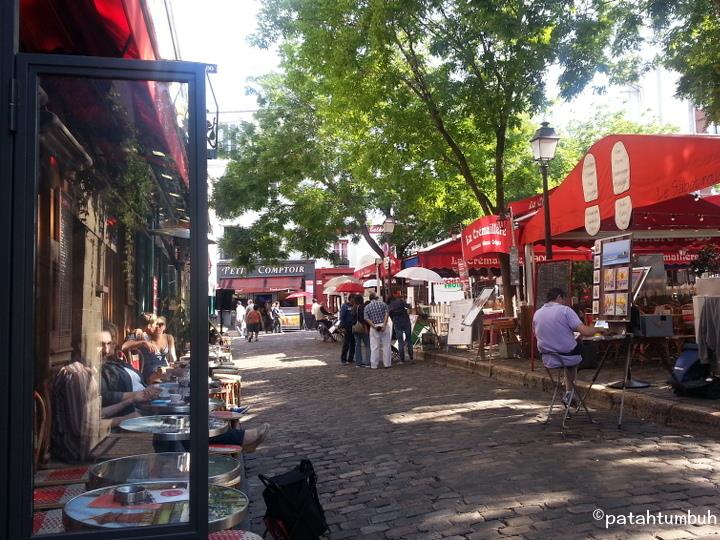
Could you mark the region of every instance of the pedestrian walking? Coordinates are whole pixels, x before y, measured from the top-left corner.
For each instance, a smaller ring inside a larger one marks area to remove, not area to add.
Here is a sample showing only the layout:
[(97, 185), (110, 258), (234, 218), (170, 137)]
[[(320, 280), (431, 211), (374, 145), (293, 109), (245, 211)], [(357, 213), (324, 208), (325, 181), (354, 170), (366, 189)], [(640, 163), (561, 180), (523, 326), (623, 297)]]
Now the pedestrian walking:
[(246, 333), (246, 324), (245, 320), (246, 314), (246, 307), (247, 306), (243, 305), (242, 301), (238, 301), (236, 308), (236, 329), (240, 336), (244, 337)]
[(390, 368), (392, 360), (391, 353), (391, 343), (392, 331), (388, 308), (387, 304), (380, 299), (374, 293), (370, 295), (370, 301), (364, 310), (364, 317), (370, 328), (370, 361), (372, 369), (377, 369), (381, 359), (385, 368)]
[(352, 310), (353, 318), (352, 332), (355, 339), (355, 351), (354, 358), (356, 367), (360, 368), (370, 366), (370, 346), (369, 327), (364, 317), (364, 311), (365, 305), (364, 298), (359, 294), (352, 297), (354, 305)]
[(344, 331), (343, 344), (341, 354), (341, 364), (346, 365), (350, 363), (354, 357), (355, 351), (355, 339), (353, 334), (352, 305), (349, 297), (341, 306), (339, 317), (339, 323)]
[(414, 362), (412, 338), (412, 328), (408, 310), (411, 306), (407, 302), (401, 291), (398, 291), (388, 306), (389, 314), (392, 323), (394, 334), (398, 342), (399, 356), (399, 361), (401, 364), (405, 362), (405, 345), (407, 345), (408, 356), (410, 362)]
[(247, 331), (247, 338), (248, 342), (252, 342), (254, 338), (257, 343), (260, 330), (263, 323), (259, 305), (253, 305), (253, 310), (246, 315)]
[(272, 328), (274, 333), (282, 333), (282, 323), (281, 319), (284, 314), (280, 307), (280, 302), (276, 302), (272, 304), (271, 312), (272, 322)]

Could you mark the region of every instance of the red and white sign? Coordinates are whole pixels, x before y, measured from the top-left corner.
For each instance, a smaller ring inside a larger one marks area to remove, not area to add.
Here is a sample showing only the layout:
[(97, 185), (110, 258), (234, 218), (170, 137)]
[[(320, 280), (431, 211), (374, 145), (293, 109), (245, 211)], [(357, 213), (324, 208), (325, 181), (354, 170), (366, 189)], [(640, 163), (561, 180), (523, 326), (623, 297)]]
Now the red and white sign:
[(457, 262), (458, 273), (459, 275), (460, 281), (463, 287), (463, 290), (469, 290), (469, 274), (467, 265), (464, 259), (459, 259)]
[(463, 230), (462, 237), (462, 248), (463, 258), (467, 261), (481, 254), (494, 253), (509, 253), (512, 242), (509, 235), (509, 227), (501, 228), (498, 223), (498, 216), (485, 216), (473, 222)]

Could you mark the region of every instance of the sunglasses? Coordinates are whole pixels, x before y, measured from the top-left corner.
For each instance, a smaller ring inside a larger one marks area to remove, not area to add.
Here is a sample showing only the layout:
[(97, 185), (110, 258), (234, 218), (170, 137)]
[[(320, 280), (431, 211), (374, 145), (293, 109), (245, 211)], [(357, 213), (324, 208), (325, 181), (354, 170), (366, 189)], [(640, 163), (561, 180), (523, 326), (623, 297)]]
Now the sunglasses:
[(167, 324), (163, 322), (159, 322), (158, 321), (157, 326), (164, 326)]

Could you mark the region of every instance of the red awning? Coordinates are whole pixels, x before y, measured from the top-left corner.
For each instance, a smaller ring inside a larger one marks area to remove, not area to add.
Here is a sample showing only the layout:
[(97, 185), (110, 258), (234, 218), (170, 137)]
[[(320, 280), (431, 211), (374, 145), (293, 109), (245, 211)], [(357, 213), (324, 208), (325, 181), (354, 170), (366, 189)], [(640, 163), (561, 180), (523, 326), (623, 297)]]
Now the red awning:
[[(461, 239), (439, 242), (435, 248), (417, 251), (418, 266), (435, 270), (442, 269), (456, 269), (458, 259), (462, 258)], [(557, 260), (590, 260), (591, 256), (590, 248), (585, 247), (553, 246), (553, 257)], [(469, 268), (500, 268), (499, 261), (496, 254), (484, 254), (465, 260)], [(545, 260), (545, 252), (543, 244), (534, 247), (536, 261)], [(521, 263), (524, 255), (520, 253)]]
[[(632, 215), (631, 227), (642, 229), (642, 213), (654, 213), (653, 205), (685, 197), (690, 193), (720, 183), (720, 138), (709, 136), (636, 135), (611, 135), (595, 143), (587, 154), (550, 196), (551, 232), (553, 236), (585, 228), (587, 213), (590, 222), (601, 223), (600, 230), (606, 229), (607, 220), (615, 222), (616, 208), (623, 210), (627, 220)], [(542, 213), (538, 213), (528, 221), (522, 233), (521, 240), (523, 244), (538, 242), (544, 238), (544, 218)], [(694, 228), (703, 228), (703, 222), (696, 220)]]
[(275, 292), (289, 289), (294, 290), (298, 289), (302, 287), (302, 277), (296, 276), (276, 276), (272, 277), (259, 277), (243, 278), (223, 279), (219, 280), (218, 288), (223, 289), (232, 289), (239, 292), (250, 293), (262, 293)]
[(295, 290), (302, 288), (302, 278), (297, 276), (284, 277), (278, 276), (276, 277), (270, 277), (266, 278), (266, 286), (270, 291)]

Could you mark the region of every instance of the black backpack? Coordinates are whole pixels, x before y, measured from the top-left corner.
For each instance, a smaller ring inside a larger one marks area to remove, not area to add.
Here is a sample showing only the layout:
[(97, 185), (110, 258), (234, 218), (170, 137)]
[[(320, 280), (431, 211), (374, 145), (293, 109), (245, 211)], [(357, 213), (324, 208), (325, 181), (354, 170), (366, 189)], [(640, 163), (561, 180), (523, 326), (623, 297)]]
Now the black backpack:
[(258, 476), (265, 486), (263, 495), (266, 505), (266, 512), (264, 518), (266, 529), (275, 540), (316, 540), (328, 530), (323, 509), (319, 501), (316, 486), (316, 476), (312, 463), (305, 458), (300, 464), (288, 472), (269, 478), (261, 474)]

